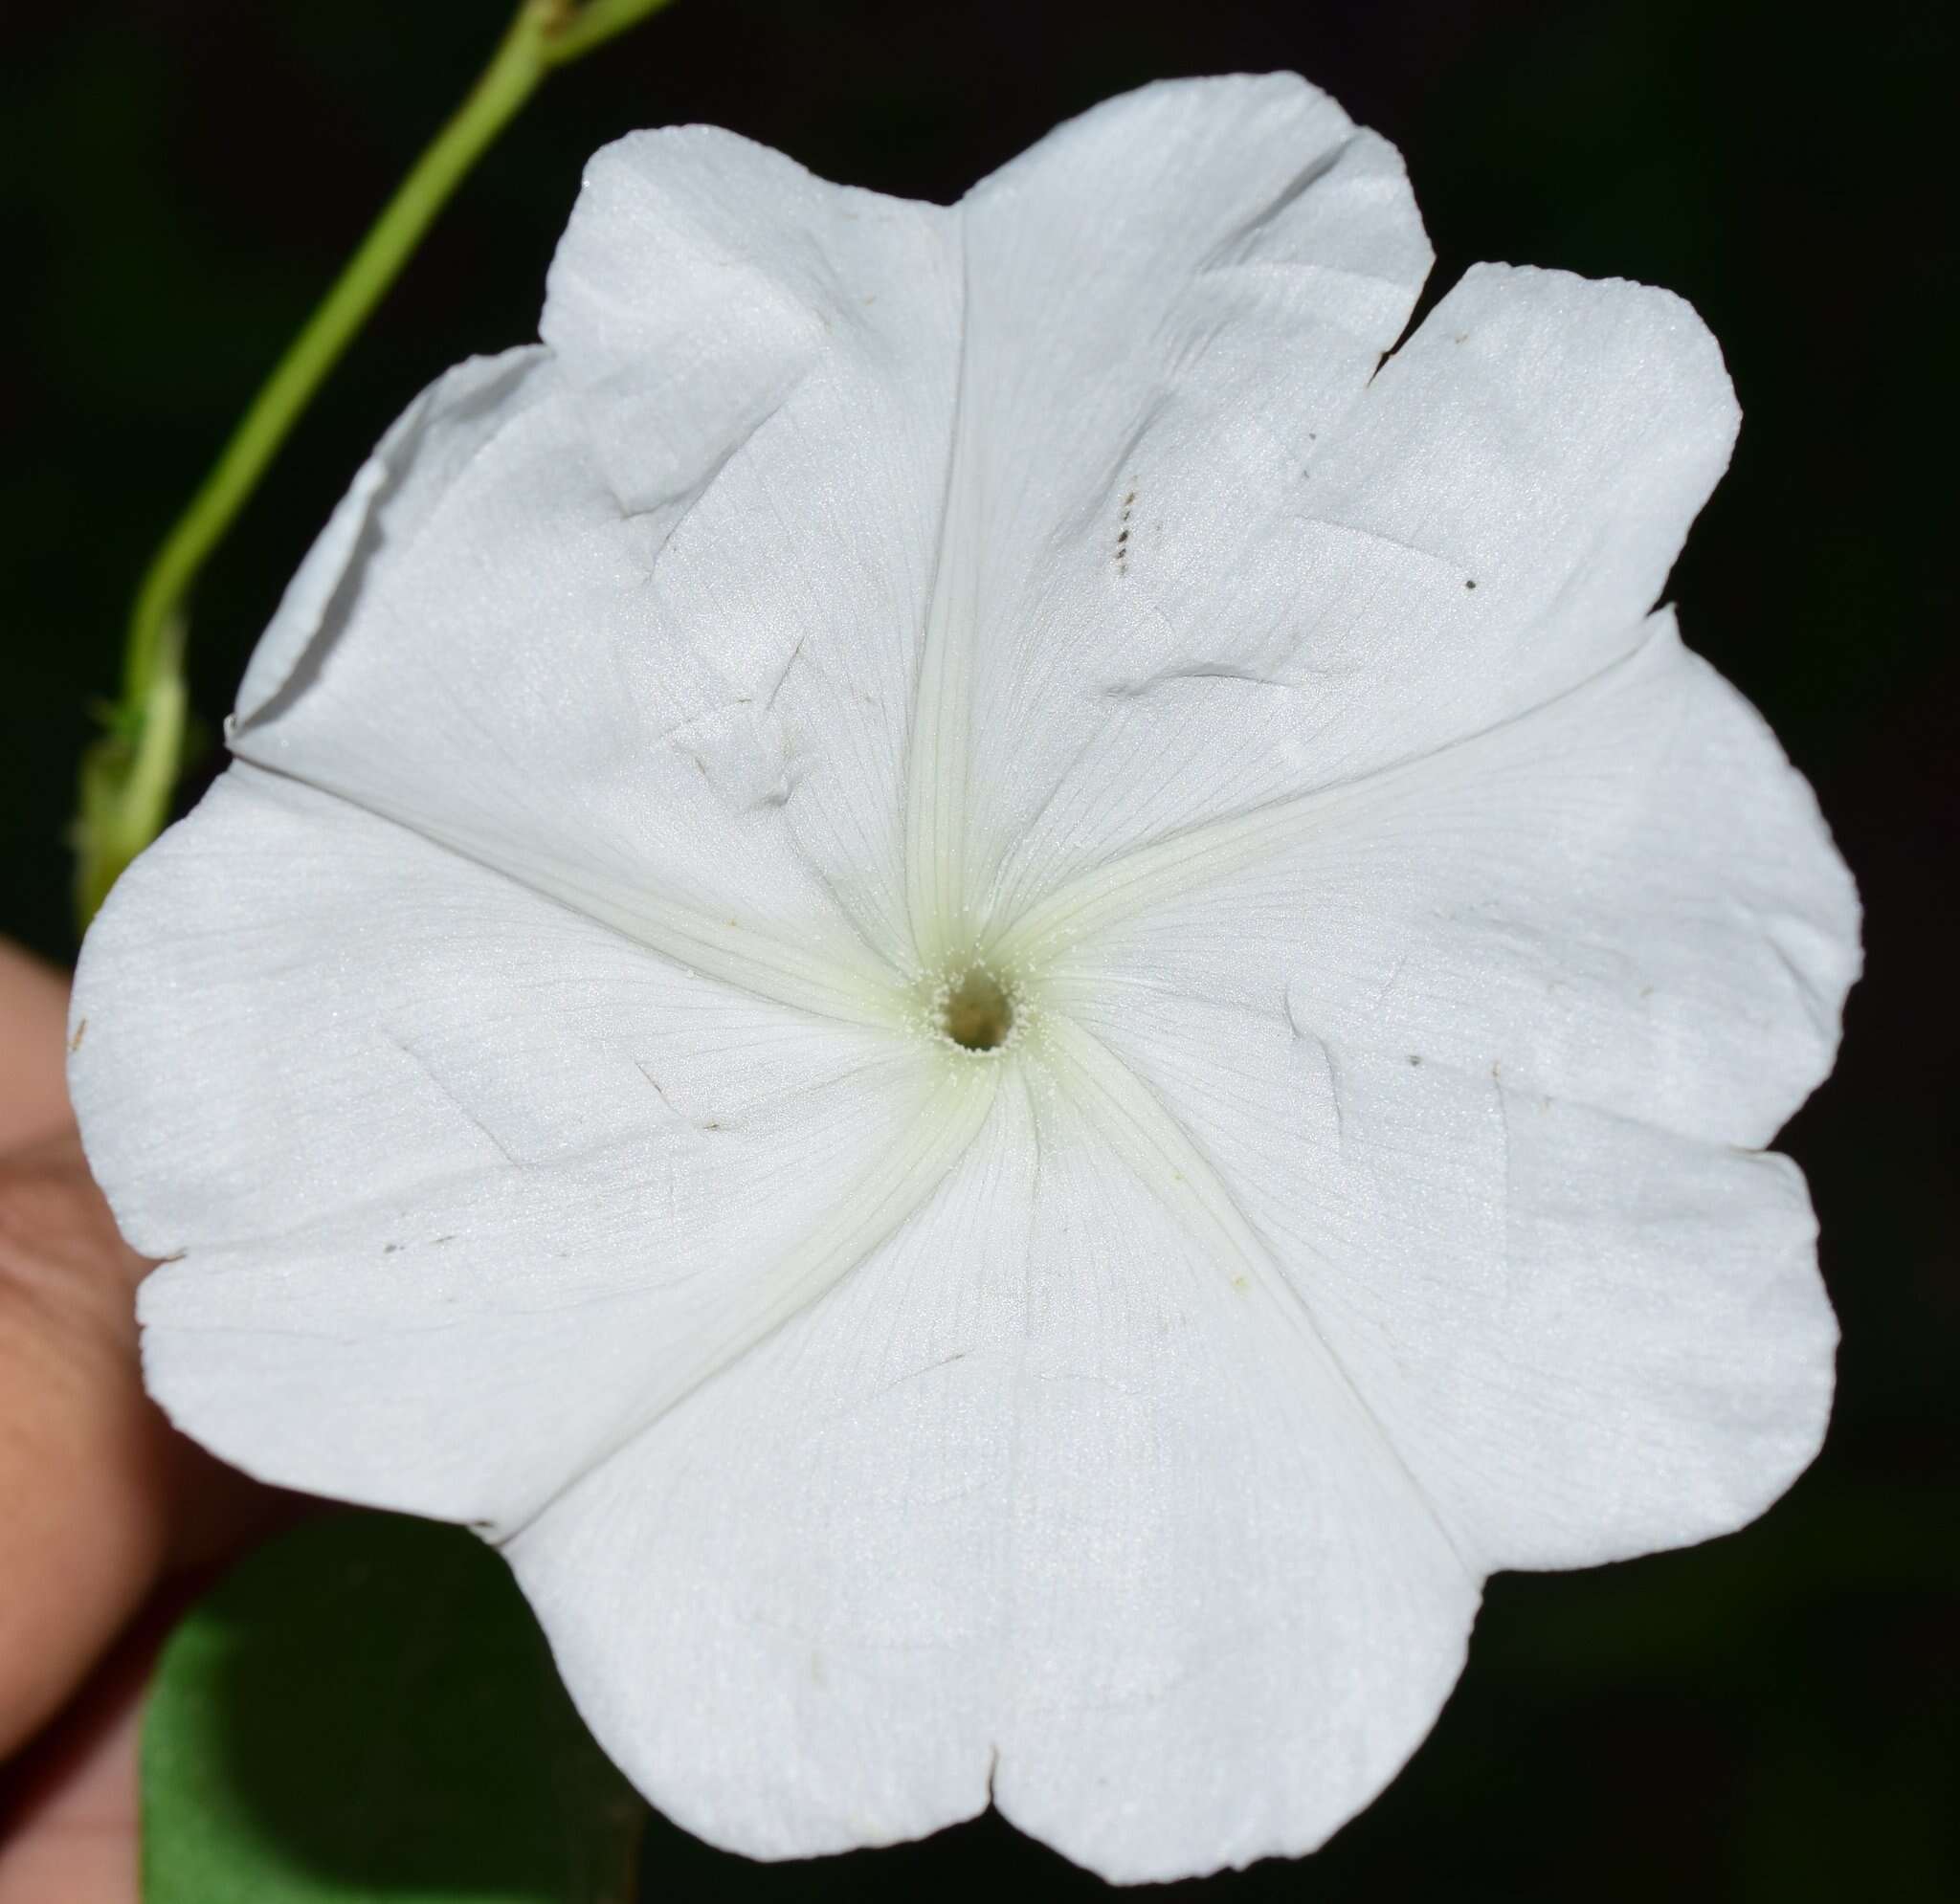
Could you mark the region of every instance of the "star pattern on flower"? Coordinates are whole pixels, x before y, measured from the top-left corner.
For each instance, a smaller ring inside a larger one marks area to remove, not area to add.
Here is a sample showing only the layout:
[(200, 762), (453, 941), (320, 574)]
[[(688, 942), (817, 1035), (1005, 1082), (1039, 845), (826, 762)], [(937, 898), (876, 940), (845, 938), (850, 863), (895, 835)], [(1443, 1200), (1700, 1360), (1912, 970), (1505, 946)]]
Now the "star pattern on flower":
[(92, 1162), (132, 1243), (165, 1261), (142, 1295), (147, 1381), (175, 1421), (268, 1480), (475, 1525), (507, 1554), (596, 1737), (656, 1804), (715, 1843), (779, 1857), (913, 1837), (994, 1803), (1021, 1827), (1113, 1879), (1165, 1878), (1312, 1848), (1370, 1800), (1421, 1739), (1456, 1677), (1487, 1573), (1589, 1563), (1707, 1537), (1759, 1513), (1815, 1451), (1836, 1344), (1802, 1177), (1764, 1146), (1830, 1065), (1857, 958), (1857, 900), (1809, 793), (1759, 720), (1655, 610), (1683, 535), (1728, 459), (1737, 412), (1714, 341), (1679, 299), (1637, 285), (1480, 265), (1402, 338), (1431, 258), (1396, 153), (1298, 78), (1160, 83), (1075, 120), (947, 209), (825, 185), (779, 155), (704, 127), (636, 135), (598, 154), (551, 272), (540, 344), (458, 365), (412, 405), (353, 483), (253, 657), (229, 731), (234, 765), (113, 894), (83, 953), (73, 1085)]

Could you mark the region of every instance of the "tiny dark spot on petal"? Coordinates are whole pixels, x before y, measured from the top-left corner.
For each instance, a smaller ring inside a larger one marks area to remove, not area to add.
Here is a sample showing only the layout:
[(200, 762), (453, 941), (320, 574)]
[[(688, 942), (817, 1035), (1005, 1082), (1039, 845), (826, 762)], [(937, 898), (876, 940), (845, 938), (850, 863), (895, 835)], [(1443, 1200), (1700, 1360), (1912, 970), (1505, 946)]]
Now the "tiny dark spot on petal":
[(78, 1021), (76, 1028), (68, 1045), (68, 1051), (72, 1054), (80, 1050), (89, 1021), (84, 1017)]
[(1465, 585), (1466, 590), (1475, 590), (1478, 585), (1475, 579), (1466, 578)]
[(1423, 1060), (1420, 1054), (1411, 1054), (1407, 1060), (1411, 1067), (1421, 1067)]

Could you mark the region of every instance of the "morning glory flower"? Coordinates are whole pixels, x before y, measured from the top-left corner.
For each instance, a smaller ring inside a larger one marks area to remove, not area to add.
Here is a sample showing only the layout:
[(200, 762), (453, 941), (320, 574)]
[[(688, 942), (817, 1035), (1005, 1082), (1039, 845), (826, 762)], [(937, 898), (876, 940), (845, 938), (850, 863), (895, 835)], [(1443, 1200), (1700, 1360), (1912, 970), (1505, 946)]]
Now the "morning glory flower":
[(1761, 721), (1655, 609), (1687, 527), (1727, 461), (1737, 411), (1715, 343), (1677, 297), (1541, 270), (1474, 268), (1398, 346), (1431, 257), (1397, 154), (1298, 78), (1155, 84), (1071, 122), (947, 210), (836, 187), (720, 130), (642, 133), (598, 154), (551, 271), (540, 343), (451, 370), (390, 431), (300, 571), (246, 673), (220, 783), (121, 883), (86, 944), (76, 998), (74, 1089), (91, 1158), (130, 1241), (164, 1263), (142, 1292), (148, 1383), (191, 1435), (270, 1481), (475, 1525), (509, 1557), (596, 1737), (661, 1809), (712, 1842), (769, 1858), (911, 1838), (986, 1806), (1112, 1879), (1164, 1878), (1311, 1849), (1372, 1797), (1433, 1724), (1493, 1569), (1578, 1566), (1703, 1539), (1750, 1519), (1810, 1461), (1829, 1411), (1835, 1335), (1800, 1174), (1763, 1146), (1829, 1068), (1857, 956), (1857, 900), (1810, 795)]

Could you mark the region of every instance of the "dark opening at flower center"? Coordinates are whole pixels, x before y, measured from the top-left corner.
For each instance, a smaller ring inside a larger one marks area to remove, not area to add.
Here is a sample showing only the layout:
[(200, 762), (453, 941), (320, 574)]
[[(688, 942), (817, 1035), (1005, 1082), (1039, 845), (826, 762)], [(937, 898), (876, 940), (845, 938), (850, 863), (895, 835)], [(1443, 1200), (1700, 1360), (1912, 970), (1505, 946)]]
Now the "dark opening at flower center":
[(942, 1025), (947, 1036), (962, 1048), (977, 1052), (994, 1051), (1006, 1042), (1014, 1025), (1014, 1008), (1010, 994), (992, 974), (980, 967), (968, 972), (948, 987), (942, 1009)]

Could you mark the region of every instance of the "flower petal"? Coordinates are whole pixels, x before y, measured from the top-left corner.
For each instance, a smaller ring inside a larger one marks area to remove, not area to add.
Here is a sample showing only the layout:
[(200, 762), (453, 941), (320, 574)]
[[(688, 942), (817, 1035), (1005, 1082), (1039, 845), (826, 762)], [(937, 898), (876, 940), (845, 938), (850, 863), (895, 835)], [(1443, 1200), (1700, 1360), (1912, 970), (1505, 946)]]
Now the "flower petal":
[(820, 1302), (633, 1440), (518, 1534), (504, 1550), (546, 1629), (569, 1691), (605, 1749), (653, 1803), (698, 1836), (757, 1857), (801, 1856), (919, 1836), (986, 1807), (997, 1697), (1010, 1634), (1001, 1589), (1013, 1429), (1013, 1395), (1032, 1157), (1021, 1092), (1003, 1092), (996, 1120), (907, 1225)]
[(1371, 1799), (1425, 1736), (1459, 1671), (1481, 1583), (1454, 1537), (1232, 1195), (1143, 1083), (1093, 1041), (1075, 1034), (1056, 1059), (1057, 1096), (1042, 1099), (1041, 1185), (1031, 1259), (1037, 1277), (1022, 1381), (1015, 1492), (1017, 1687), (995, 1783), (996, 1804), (1022, 1828), (1118, 1882), (1163, 1879), (1311, 1849)]
[(1636, 645), (1691, 523), (1727, 464), (1740, 415), (1717, 344), (1691, 307), (1672, 293), (1626, 282), (1487, 264), (1472, 267), (1386, 365), (1307, 475), (1292, 551), (1308, 613), (1293, 616), (1281, 674), (1312, 686), (1315, 764), (1324, 782), (1399, 760), (1509, 719), (1587, 678)]
[(1435, 1060), (1688, 1134), (1753, 1145), (1767, 1142), (1832, 1065), (1844, 995), (1859, 967), (1858, 898), (1809, 792), (1753, 710), (1677, 639), (1671, 616), (1660, 615), (1637, 652), (1539, 713), (1397, 771), (1172, 839), (1080, 882), (1027, 918), (1006, 950), (1024, 958), (1048, 945), (1105, 1001), (1139, 987), (1244, 1003), (1335, 1042)]
[[(654, 958), (624, 937), (328, 795), (240, 766), (120, 883), (88, 941), (78, 980), (73, 1086), (94, 1167), (131, 1242), (170, 1261), (144, 1286), (146, 1368), (153, 1392), (194, 1436), (257, 1475), (319, 1492), (501, 1527), (515, 1524), (646, 1418), (821, 1292), (903, 1216), (903, 1207), (866, 1207), (862, 1191), (893, 1178), (939, 1087), (934, 1066), (902, 1042), (751, 998)], [(251, 999), (251, 1036), (235, 1032), (240, 998)]]
[(1543, 1096), (1493, 1073), (1312, 1035), (1281, 1010), (1107, 990), (1074, 1002), (1185, 1128), (1287, 1274), (1403, 1459), (1484, 1568), (1585, 1565), (1727, 1533), (1762, 1513), (1815, 1454), (1829, 1411), (1836, 1325), (1815, 1268), (1815, 1229), (1801, 1176), (1787, 1160), (1688, 1140)]
[(1137, 1174), (1125, 1143), (1079, 1107), (1078, 1048), (1069, 1070), (1003, 1090), (991, 1121), (934, 1201), (835, 1292), (554, 1504), (508, 1551), (598, 1738), (656, 1803), (693, 1831), (747, 1853), (782, 1857), (913, 1835), (980, 1809), (989, 1790), (1011, 1821), (1116, 1880), (1169, 1877), (1312, 1847), (1374, 1794), (1427, 1729), (1459, 1667), (1478, 1585), (1341, 1379), (1270, 1286), (1250, 1286), (1229, 1245)]
[(1672, 295), (1621, 282), (1594, 283), (1559, 274), (1480, 265), (1467, 274), (1326, 432), (1219, 559), (1161, 572), (1140, 558), (1128, 566), (1134, 627), (1155, 626), (1127, 669), (1052, 684), (1062, 697), (1061, 728), (1080, 741), (1058, 776), (1046, 753), (1015, 755), (1048, 802), (1041, 821), (1013, 835), (997, 912), (1011, 913), (1063, 877), (1181, 827), (1338, 784), (1452, 743), (1553, 697), (1634, 647), (1690, 522), (1727, 461), (1737, 412), (1718, 349), (1692, 311)]
[[(958, 207), (965, 250), (966, 303), (957, 440), (922, 674), (911, 815), (915, 914), (957, 933), (947, 906), (986, 892), (1061, 784), (1077, 752), (1122, 717), (1125, 695), (1188, 653), (1180, 608), (1201, 574), (1235, 565), (1296, 484), (1313, 445), (1353, 403), (1406, 320), (1431, 258), (1397, 154), (1300, 78), (1279, 76), (1154, 84), (1076, 119), (978, 187)], [(1061, 856), (1077, 827), (1133, 838), (1130, 797), (1116, 814), (1043, 819), (1043, 848)], [(1160, 796), (1156, 826), (1215, 810), (1183, 786)]]
[[(310, 560), (255, 664), (233, 740), (240, 755), (355, 800), (585, 907), (637, 908), (640, 936), (677, 959), (710, 969), (722, 921), (879, 981), (902, 936), (899, 777), (947, 456), (958, 338), (958, 271), (947, 212), (831, 187), (744, 140), (699, 129), (633, 137), (598, 155), (555, 266), (543, 326), (547, 347), (452, 372), (392, 431)], [(724, 975), (768, 990), (766, 977), (731, 959)], [(779, 985), (770, 994), (827, 1008), (809, 989)]]
[(472, 458), (548, 387), (549, 352), (528, 345), (457, 365), (416, 397), (359, 470), (348, 491), (300, 566), (248, 663), (231, 722), (233, 732), (274, 714), (274, 700), (289, 688), (296, 696), (307, 683), (294, 673), (309, 653), (317, 664), (349, 614), (381, 548), (412, 542)]

